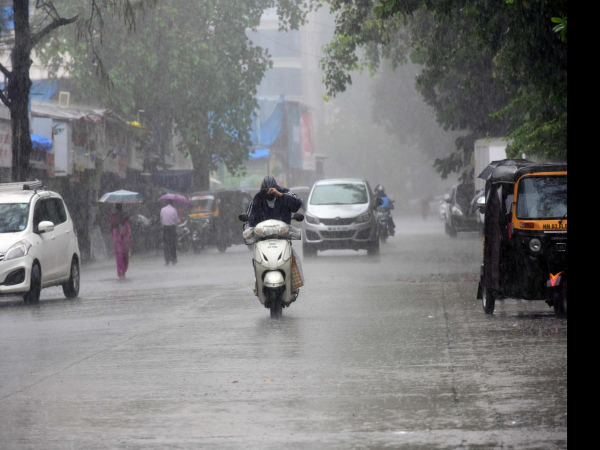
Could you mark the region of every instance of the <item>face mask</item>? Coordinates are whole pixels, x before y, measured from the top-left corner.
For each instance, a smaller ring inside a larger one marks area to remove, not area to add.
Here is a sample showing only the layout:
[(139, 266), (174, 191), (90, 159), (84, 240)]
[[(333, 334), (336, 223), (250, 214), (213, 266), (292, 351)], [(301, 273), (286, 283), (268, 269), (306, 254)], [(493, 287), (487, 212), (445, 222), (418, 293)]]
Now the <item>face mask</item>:
[(273, 199), (271, 200), (268, 198), (267, 197), (267, 201), (269, 208), (274, 208), (275, 203), (276, 199), (273, 195)]

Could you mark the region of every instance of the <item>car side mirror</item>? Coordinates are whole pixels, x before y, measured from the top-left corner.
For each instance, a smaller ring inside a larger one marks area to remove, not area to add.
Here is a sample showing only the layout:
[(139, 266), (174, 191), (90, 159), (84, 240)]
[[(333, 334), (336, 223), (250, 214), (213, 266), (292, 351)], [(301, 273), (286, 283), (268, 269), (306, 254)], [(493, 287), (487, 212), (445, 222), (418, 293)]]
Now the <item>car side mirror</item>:
[(292, 219), (298, 222), (300, 222), (304, 221), (305, 216), (304, 215), (299, 213), (295, 213), (292, 217)]
[(43, 221), (39, 223), (38, 228), (38, 233), (41, 234), (54, 231), (55, 226), (53, 222), (47, 221)]
[(477, 207), (480, 213), (484, 214), (485, 212), (486, 204), (486, 200), (484, 196), (481, 196), (477, 201)]
[(239, 220), (242, 222), (247, 222), (248, 220), (248, 215), (246, 214), (242, 214), (238, 216)]

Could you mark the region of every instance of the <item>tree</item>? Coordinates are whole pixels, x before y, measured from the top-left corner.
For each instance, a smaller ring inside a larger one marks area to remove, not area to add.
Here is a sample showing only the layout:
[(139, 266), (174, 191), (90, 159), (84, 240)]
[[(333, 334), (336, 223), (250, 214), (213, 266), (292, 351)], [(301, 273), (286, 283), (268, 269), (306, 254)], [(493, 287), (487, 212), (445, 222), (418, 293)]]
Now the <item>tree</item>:
[[(195, 189), (209, 189), (210, 171), (223, 161), (232, 173), (244, 165), (250, 146), (250, 129), (254, 110), (257, 106), (256, 90), (270, 64), (269, 53), (248, 40), (246, 31), (257, 27), (265, 9), (277, 6), (282, 27), (296, 28), (302, 23), (308, 10), (302, 8), (303, 0), (172, 0), (161, 3), (137, 16), (135, 33), (129, 33), (120, 26), (116, 17), (104, 21), (104, 40), (95, 44), (95, 53), (90, 52), (89, 43), (78, 40), (75, 30), (66, 30), (52, 39), (44, 50), (44, 58), (53, 68), (66, 67), (79, 92), (86, 93), (85, 100), (99, 102), (122, 114), (131, 116), (141, 109), (148, 124), (160, 139), (163, 153), (167, 153), (174, 128), (181, 148), (190, 155), (194, 166)], [(107, 89), (103, 79), (93, 75), (98, 71), (98, 61), (102, 62), (102, 70), (107, 76), (111, 88)], [(72, 13), (76, 13), (86, 0), (74, 1)]]
[(30, 0), (13, 0), (14, 38), (11, 43), (11, 69), (0, 64), (0, 69), (6, 80), (5, 88), (0, 93), (0, 99), (9, 109), (11, 118), (12, 136), (12, 177), (13, 181), (26, 180), (29, 175), (29, 161), (32, 148), (28, 110), (28, 105), (31, 87), (30, 70), (32, 62), (32, 53), (47, 37), (60, 28), (79, 21), (82, 29), (86, 29), (90, 34), (102, 30), (95, 26), (102, 24), (104, 13), (109, 10), (118, 15), (127, 26), (133, 26), (136, 8), (145, 3), (143, 0), (86, 0), (87, 15), (61, 15), (55, 7), (52, 0), (36, 0), (34, 16), (30, 18)]
[[(408, 58), (423, 65), (423, 69), (417, 78), (417, 86), (427, 103), (434, 107), (439, 123), (446, 129), (466, 130), (468, 134), (456, 140), (457, 152), (448, 157), (436, 160), (436, 167), (443, 177), (470, 164), (474, 140), (482, 137), (506, 135), (513, 140), (509, 151), (512, 156), (524, 154), (546, 158), (566, 158), (567, 114), (567, 61), (566, 30), (567, 0), (506, 1), (410, 0), (337, 0), (331, 3), (338, 13), (336, 37), (327, 50), (327, 58), (323, 61), (328, 89), (331, 95), (343, 91), (351, 79), (350, 72), (364, 66), (376, 71), (382, 58), (390, 60), (394, 65), (403, 64)], [(553, 30), (557, 23), (557, 17), (564, 18), (564, 27)], [(363, 60), (358, 56), (361, 49), (364, 53)], [(463, 177), (468, 178), (471, 173), (465, 172)]]

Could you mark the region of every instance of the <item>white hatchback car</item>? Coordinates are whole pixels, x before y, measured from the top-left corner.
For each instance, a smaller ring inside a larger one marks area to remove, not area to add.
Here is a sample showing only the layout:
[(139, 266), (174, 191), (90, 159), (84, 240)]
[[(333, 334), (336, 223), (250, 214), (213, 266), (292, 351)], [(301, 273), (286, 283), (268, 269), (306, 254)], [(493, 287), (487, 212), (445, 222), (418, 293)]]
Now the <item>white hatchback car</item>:
[(9, 296), (22, 295), (26, 303), (39, 303), (41, 289), (53, 286), (62, 286), (66, 298), (78, 297), (80, 284), (80, 253), (73, 223), (62, 198), (56, 193), (43, 189), (40, 182), (0, 184), (0, 296)]

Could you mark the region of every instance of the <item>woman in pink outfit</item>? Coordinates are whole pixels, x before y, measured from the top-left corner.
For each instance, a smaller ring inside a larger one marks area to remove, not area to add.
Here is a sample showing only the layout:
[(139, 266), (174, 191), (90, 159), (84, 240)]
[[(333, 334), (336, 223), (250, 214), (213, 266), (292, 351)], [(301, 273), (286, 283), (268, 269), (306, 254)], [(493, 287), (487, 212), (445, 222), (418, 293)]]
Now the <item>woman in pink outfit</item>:
[(114, 249), (117, 265), (117, 272), (119, 279), (124, 279), (128, 269), (130, 245), (131, 225), (129, 217), (127, 213), (123, 211), (122, 204), (115, 204), (115, 210), (110, 217), (110, 225), (113, 241)]

